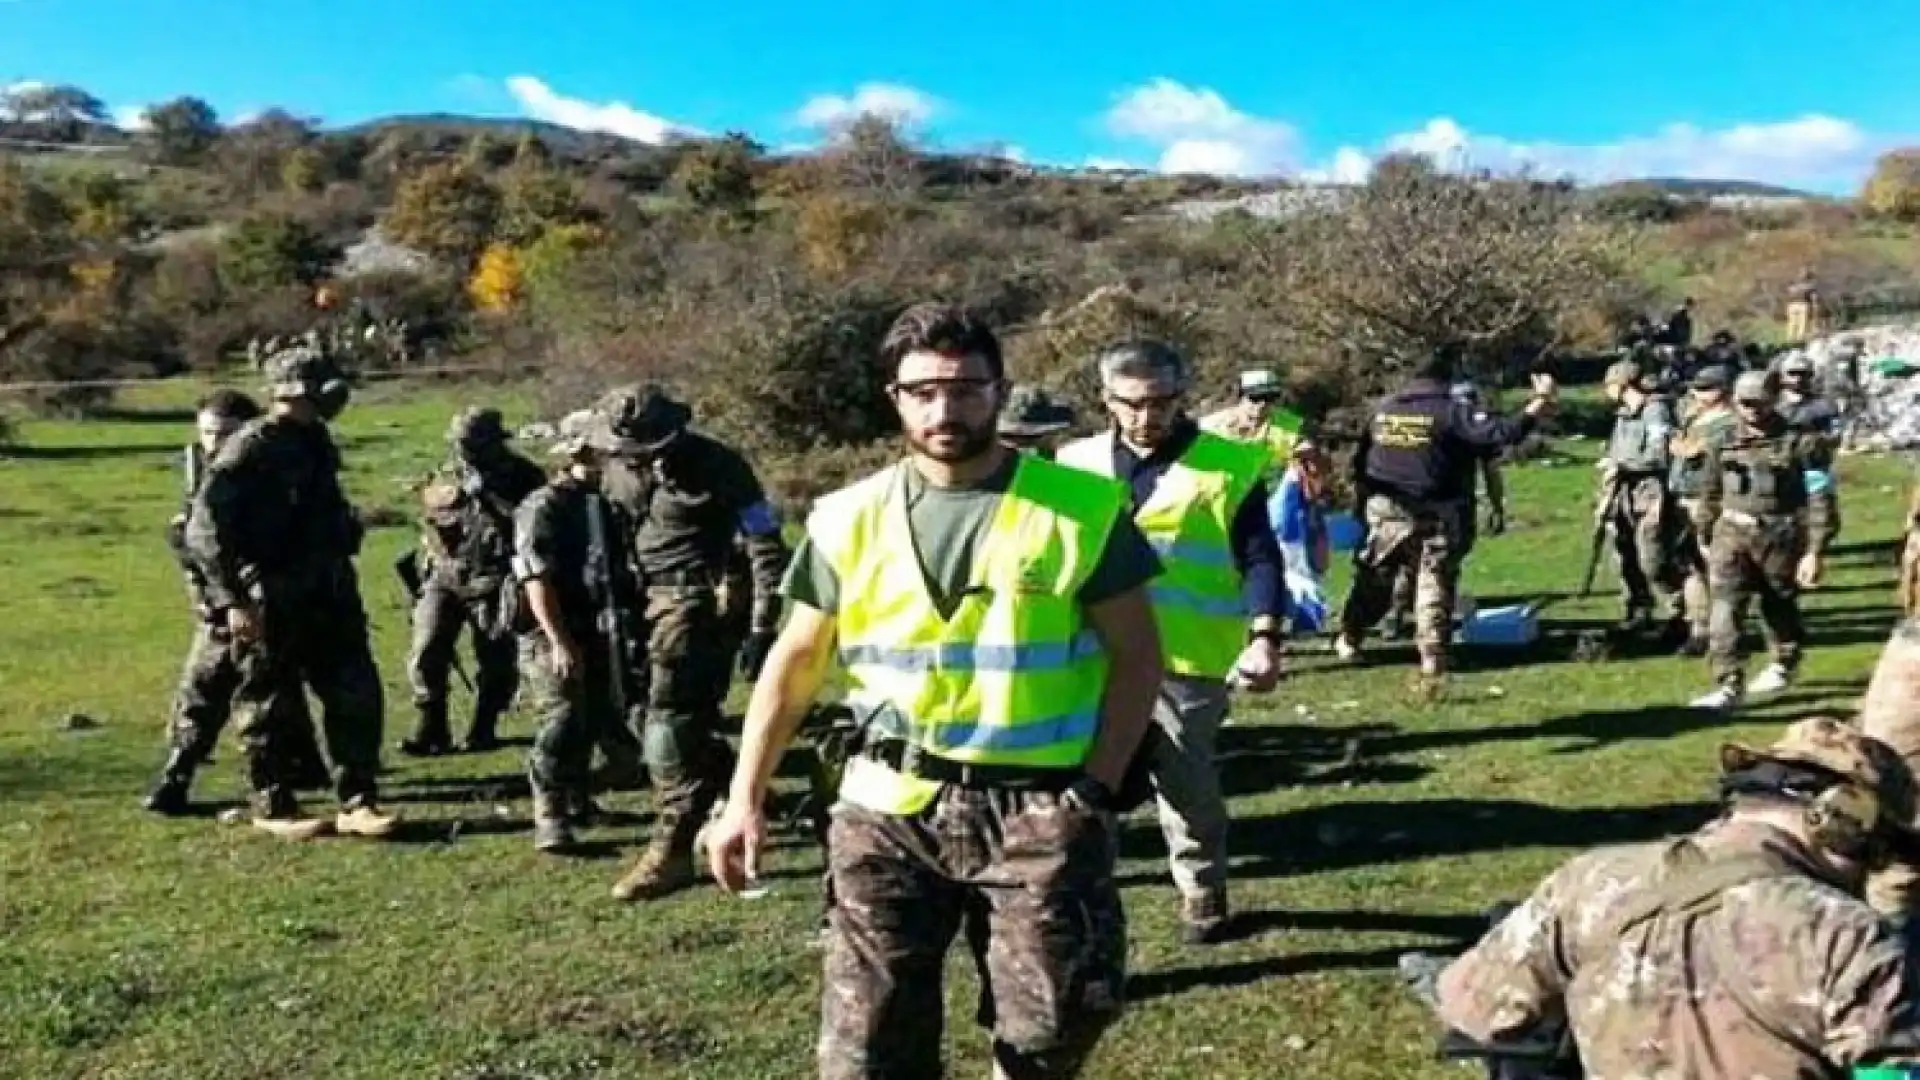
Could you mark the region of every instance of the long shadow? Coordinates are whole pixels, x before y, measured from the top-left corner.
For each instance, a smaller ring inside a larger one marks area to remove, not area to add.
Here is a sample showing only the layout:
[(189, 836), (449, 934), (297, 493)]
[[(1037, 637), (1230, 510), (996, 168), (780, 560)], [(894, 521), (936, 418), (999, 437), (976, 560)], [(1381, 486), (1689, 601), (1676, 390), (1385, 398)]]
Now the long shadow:
[[(1716, 803), (1675, 803), (1623, 809), (1564, 808), (1517, 800), (1441, 799), (1437, 800), (1344, 802), (1234, 821), (1230, 837), (1231, 850), (1243, 855), (1232, 874), (1239, 879), (1272, 878), (1486, 851), (1542, 846), (1587, 846), (1658, 838), (1699, 827), (1717, 811)], [(1157, 883), (1163, 879), (1163, 846), (1156, 824), (1130, 824), (1121, 837), (1123, 857), (1155, 860), (1155, 869), (1120, 875), (1121, 885)]]
[(0, 460), (9, 458), (40, 461), (81, 461), (116, 458), (165, 455), (177, 453), (177, 447), (132, 444), (113, 445), (37, 446), (16, 446), (0, 447)]
[(90, 420), (132, 424), (156, 424), (184, 426), (194, 424), (197, 414), (190, 408), (166, 408), (146, 409), (109, 406), (90, 410), (87, 415)]
[(1529, 741), (1542, 738), (1580, 740), (1575, 747), (1558, 749), (1555, 753), (1577, 753), (1621, 742), (1662, 739), (1731, 722), (1728, 717), (1711, 711), (1691, 709), (1684, 702), (1617, 709), (1590, 710), (1553, 718), (1532, 724), (1399, 733), (1369, 742), (1368, 751), (1385, 757), (1488, 743)]
[(1904, 539), (1899, 537), (1890, 537), (1871, 540), (1857, 540), (1832, 545), (1828, 551), (1829, 560), (1835, 562), (1860, 558), (1868, 559), (1886, 557), (1890, 557), (1897, 553), (1904, 543)]
[(1130, 1000), (1143, 1001), (1180, 994), (1203, 988), (1221, 989), (1248, 986), (1276, 978), (1310, 973), (1391, 968), (1407, 947), (1395, 947), (1349, 952), (1312, 952), (1215, 965), (1166, 969), (1142, 973), (1127, 980), (1125, 994)]
[(1225, 728), (1220, 732), (1216, 759), (1223, 792), (1229, 797), (1261, 793), (1288, 786), (1320, 786), (1345, 783), (1366, 784), (1406, 783), (1418, 780), (1433, 770), (1422, 764), (1368, 759), (1363, 753), (1368, 740), (1390, 735), (1398, 729), (1388, 724), (1361, 723), (1341, 726), (1267, 725)]

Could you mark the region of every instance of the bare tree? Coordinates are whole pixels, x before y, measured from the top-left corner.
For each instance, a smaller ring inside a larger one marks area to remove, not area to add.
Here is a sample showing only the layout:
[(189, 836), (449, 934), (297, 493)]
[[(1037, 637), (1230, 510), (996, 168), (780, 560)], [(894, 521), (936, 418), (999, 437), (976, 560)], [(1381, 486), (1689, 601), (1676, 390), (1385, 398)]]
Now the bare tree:
[(1569, 312), (1603, 298), (1624, 280), (1621, 241), (1608, 227), (1582, 220), (1566, 187), (1517, 178), (1445, 175), (1417, 157), (1381, 161), (1367, 185), (1350, 191), (1334, 205), (1307, 211), (1280, 228), (1249, 231), (1256, 272), (1265, 278), (1273, 313), (1305, 351), (1346, 368), (1364, 384), (1440, 344), (1457, 344), (1480, 366), (1505, 365), (1537, 356), (1558, 344)]

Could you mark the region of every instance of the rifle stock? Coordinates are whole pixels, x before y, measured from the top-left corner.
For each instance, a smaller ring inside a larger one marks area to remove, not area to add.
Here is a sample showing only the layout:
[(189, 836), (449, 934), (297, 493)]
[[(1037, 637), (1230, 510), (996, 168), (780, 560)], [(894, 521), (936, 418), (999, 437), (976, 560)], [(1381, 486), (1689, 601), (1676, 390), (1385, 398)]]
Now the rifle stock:
[(1609, 478), (1603, 491), (1590, 541), (1590, 549), (1583, 576), (1579, 594), (1583, 598), (1591, 595), (1597, 573), (1604, 551), (1608, 530), (1613, 526), (1614, 508), (1620, 489), (1618, 478)]
[(596, 602), (596, 621), (608, 648), (609, 684), (616, 716), (625, 717), (628, 707), (627, 672), (628, 656), (624, 640), (612, 561), (612, 552), (604, 499), (596, 493), (588, 495), (586, 502), (588, 533), (588, 584)]

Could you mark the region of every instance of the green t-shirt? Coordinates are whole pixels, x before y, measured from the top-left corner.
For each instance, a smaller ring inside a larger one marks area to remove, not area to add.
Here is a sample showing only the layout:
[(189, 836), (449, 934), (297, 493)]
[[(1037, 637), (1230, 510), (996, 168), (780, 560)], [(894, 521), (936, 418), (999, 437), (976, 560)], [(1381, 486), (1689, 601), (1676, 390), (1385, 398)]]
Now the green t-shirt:
[[(999, 501), (1011, 482), (1019, 458), (1010, 454), (1005, 465), (979, 484), (960, 488), (941, 488), (928, 484), (915, 468), (905, 467), (904, 494), (908, 508), (909, 528), (918, 561), (937, 609), (945, 616), (955, 610)], [(1129, 515), (1122, 513), (1115, 523), (1097, 564), (1077, 594), (1083, 605), (1096, 604), (1146, 583), (1162, 571), (1158, 557)], [(829, 614), (838, 610), (839, 584), (835, 571), (808, 538), (802, 542), (789, 568), (782, 592), (790, 599)]]

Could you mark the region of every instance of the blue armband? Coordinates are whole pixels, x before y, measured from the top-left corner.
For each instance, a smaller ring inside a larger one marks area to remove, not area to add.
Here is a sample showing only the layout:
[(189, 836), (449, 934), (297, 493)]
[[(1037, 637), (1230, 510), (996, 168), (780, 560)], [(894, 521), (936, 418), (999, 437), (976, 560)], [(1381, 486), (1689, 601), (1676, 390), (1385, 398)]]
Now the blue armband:
[(780, 531), (781, 525), (778, 512), (768, 500), (762, 500), (743, 509), (739, 514), (740, 527), (746, 535), (755, 537), (777, 535)]
[(1806, 489), (1809, 495), (1825, 494), (1833, 490), (1835, 486), (1833, 475), (1830, 470), (1805, 470), (1803, 474)]

